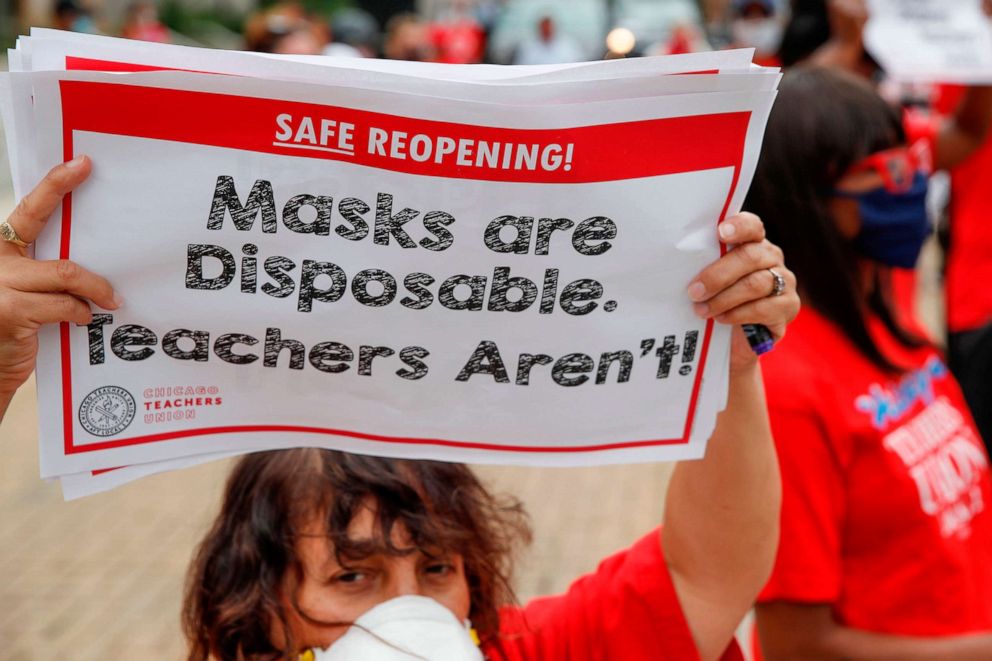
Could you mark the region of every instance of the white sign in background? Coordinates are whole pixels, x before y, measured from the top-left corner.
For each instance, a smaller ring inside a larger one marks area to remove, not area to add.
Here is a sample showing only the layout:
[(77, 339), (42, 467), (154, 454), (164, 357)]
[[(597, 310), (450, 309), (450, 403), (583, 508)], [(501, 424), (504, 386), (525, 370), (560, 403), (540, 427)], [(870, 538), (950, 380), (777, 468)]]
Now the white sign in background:
[(992, 21), (982, 10), (982, 0), (868, 0), (869, 16), (864, 35), (865, 46), (889, 75), (898, 80), (928, 82), (953, 82), (969, 84), (992, 84)]

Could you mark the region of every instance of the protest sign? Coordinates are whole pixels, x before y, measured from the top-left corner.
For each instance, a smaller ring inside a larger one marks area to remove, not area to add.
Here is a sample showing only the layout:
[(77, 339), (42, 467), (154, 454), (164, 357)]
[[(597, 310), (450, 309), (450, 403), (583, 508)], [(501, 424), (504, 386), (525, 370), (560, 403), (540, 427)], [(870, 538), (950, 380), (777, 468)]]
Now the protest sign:
[(935, 82), (954, 82), (968, 84), (992, 84), (992, 22), (982, 10), (980, 0), (869, 0), (870, 17), (865, 27), (864, 38), (866, 48), (889, 75), (897, 80)]
[[(695, 318), (683, 291), (691, 276), (719, 255), (714, 226), (743, 202), (777, 77), (766, 75), (655, 76), (645, 93), (642, 64), (629, 85), (606, 86), (581, 103), (581, 67), (563, 67), (557, 83), (535, 85), (432, 79), (434, 97), (412, 93), (409, 81), (393, 86), (397, 74), (365, 74), (364, 86), (296, 83), (313, 65), (278, 61), (286, 78), (272, 79), (179, 73), (35, 72), (9, 75), (6, 92), (29, 127), (20, 141), (21, 173), (86, 152), (95, 162), (92, 178), (69, 197), (37, 244), (37, 256), (71, 258), (111, 279), (127, 302), (118, 312), (100, 312), (89, 326), (45, 329), (38, 371), (43, 476), (67, 476), (67, 496), (227, 453), (309, 444), (384, 455), (484, 462), (566, 465), (700, 457), (726, 395), (727, 330)], [(141, 464), (109, 478), (86, 474), (125, 464)], [(602, 79), (610, 70), (589, 64)]]

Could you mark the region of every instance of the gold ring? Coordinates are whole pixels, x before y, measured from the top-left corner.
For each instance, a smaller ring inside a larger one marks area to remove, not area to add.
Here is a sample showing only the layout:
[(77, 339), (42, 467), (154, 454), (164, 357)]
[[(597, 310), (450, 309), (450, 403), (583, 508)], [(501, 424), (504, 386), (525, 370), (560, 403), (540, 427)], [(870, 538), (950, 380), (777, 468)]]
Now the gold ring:
[(770, 297), (783, 295), (786, 287), (786, 282), (784, 277), (770, 268), (767, 268), (768, 272), (773, 276), (773, 286), (772, 290), (769, 294)]
[(0, 236), (3, 240), (14, 244), (22, 248), (26, 248), (30, 245), (22, 239), (20, 237), (8, 221), (3, 221), (0, 225)]

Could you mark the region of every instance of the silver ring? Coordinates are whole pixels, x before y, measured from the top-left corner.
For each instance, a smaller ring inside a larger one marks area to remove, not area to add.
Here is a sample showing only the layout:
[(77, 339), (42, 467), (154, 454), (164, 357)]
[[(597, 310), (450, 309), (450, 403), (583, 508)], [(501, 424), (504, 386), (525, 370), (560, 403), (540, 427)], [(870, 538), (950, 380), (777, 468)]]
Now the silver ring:
[(784, 295), (786, 287), (786, 282), (784, 277), (769, 267), (768, 272), (773, 276), (773, 287), (769, 295), (771, 297)]
[(26, 248), (30, 245), (21, 239), (14, 228), (10, 225), (8, 221), (3, 221), (0, 225), (0, 239), (14, 244), (22, 248)]

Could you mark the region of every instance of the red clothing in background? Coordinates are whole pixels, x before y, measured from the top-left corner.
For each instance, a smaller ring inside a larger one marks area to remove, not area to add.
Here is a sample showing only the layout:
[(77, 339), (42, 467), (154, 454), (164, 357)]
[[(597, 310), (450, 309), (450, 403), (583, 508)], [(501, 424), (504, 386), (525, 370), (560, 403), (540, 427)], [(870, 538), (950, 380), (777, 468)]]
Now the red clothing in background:
[[(578, 580), (562, 595), (535, 599), (523, 608), (506, 608), (501, 613), (501, 640), (495, 645), (483, 645), (486, 659), (516, 661), (596, 660), (609, 661), (688, 661), (700, 658), (678, 601), (662, 552), (659, 531), (655, 529), (628, 549), (604, 560), (596, 571)], [(739, 648), (734, 641), (724, 655), (725, 660), (743, 660)]]
[(482, 62), (485, 46), (485, 34), (480, 25), (473, 20), (465, 18), (434, 23), (430, 27), (430, 38), (437, 50), (437, 61), (445, 63), (462, 64), (468, 64)]
[(762, 360), (771, 419), (783, 477), (782, 537), (773, 575), (759, 599), (830, 604), (838, 623), (868, 631), (925, 636), (992, 630), (992, 486), (987, 457), (957, 385), (936, 352), (928, 347), (910, 351), (896, 344), (878, 322), (870, 326), (879, 347), (893, 361), (907, 368), (901, 376), (885, 373), (860, 354), (835, 326), (807, 307), (791, 325), (786, 339)]
[[(976, 329), (992, 321), (992, 288), (984, 284), (992, 281), (992, 225), (989, 221), (987, 209), (992, 188), (992, 135), (981, 147), (961, 164), (951, 170), (950, 231), (950, 245), (947, 252), (946, 284), (948, 332), (961, 332)], [(948, 85), (940, 88), (935, 108), (940, 115), (950, 115), (961, 101), (965, 87)]]
[(992, 321), (992, 256), (992, 223), (989, 219), (990, 194), (992, 194), (992, 139), (988, 139), (973, 155), (951, 172), (950, 231), (950, 244), (947, 254), (946, 286), (948, 327), (951, 333), (975, 329)]
[[(933, 114), (907, 110), (903, 115), (903, 127), (906, 134), (907, 143), (923, 160), (921, 164), (924, 170), (932, 174), (935, 145), (939, 122)], [(901, 319), (904, 323), (916, 326), (917, 333), (922, 331), (916, 303), (918, 282), (916, 268), (908, 268), (890, 267), (892, 291), (891, 295)]]

